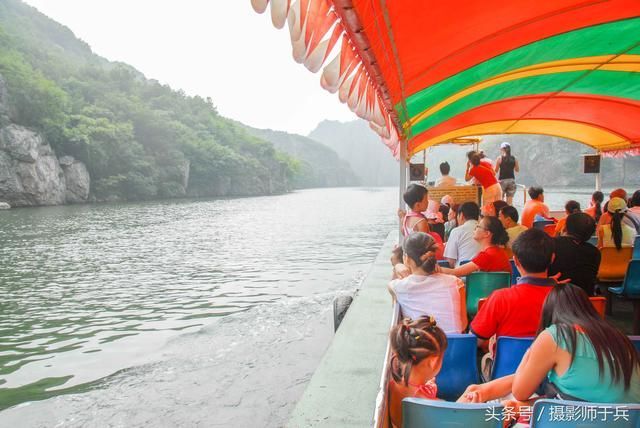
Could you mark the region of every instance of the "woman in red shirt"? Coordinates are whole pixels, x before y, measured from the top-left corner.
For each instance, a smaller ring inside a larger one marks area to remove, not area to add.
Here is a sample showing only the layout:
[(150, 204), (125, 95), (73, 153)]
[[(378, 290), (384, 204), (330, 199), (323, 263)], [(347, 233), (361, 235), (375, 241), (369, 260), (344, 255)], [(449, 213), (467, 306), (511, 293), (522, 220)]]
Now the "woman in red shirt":
[(497, 217), (485, 217), (478, 222), (474, 235), (474, 239), (480, 244), (480, 252), (471, 261), (453, 269), (440, 267), (438, 271), (442, 273), (454, 275), (461, 277), (476, 271), (491, 272), (511, 272), (511, 265), (507, 254), (504, 247), (509, 240), (508, 235), (501, 222)]
[(465, 180), (468, 181), (474, 178), (483, 186), (482, 206), (490, 203), (501, 199), (501, 187), (495, 175), (495, 171), (485, 163), (481, 162), (481, 157), (477, 154), (472, 154), (467, 165), (467, 169), (465, 175)]

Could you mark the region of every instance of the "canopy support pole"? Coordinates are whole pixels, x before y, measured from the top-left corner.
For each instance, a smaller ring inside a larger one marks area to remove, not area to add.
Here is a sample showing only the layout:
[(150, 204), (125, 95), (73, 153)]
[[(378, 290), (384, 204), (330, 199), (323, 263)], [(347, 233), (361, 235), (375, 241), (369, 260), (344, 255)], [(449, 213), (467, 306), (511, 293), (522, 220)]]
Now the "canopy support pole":
[(423, 150), (423, 161), (425, 168), (424, 172), (424, 176), (423, 180), (426, 186), (428, 178), (428, 174), (427, 159), (426, 153), (426, 150), (427, 149)]
[[(407, 144), (404, 140), (400, 140), (400, 151), (399, 162), (400, 166), (399, 195), (399, 209), (405, 210), (405, 204), (403, 198), (403, 194), (407, 186)], [(399, 236), (398, 243), (402, 244), (403, 241), (402, 226), (400, 223), (399, 230)]]
[[(597, 191), (601, 191), (602, 183), (602, 178), (601, 174), (602, 168), (601, 161), (600, 163), (600, 168), (598, 169), (598, 173), (596, 173), (595, 178), (595, 190)], [(601, 153), (598, 149), (597, 154), (600, 155), (601, 155)]]

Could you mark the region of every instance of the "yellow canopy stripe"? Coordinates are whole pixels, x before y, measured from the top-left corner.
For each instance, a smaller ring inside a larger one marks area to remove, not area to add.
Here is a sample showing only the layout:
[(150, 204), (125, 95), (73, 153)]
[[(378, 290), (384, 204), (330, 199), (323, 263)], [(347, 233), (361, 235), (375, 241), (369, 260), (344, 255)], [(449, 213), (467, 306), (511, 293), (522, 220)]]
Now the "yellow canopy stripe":
[(410, 156), (432, 146), (445, 143), (457, 138), (472, 136), (496, 134), (538, 134), (561, 137), (578, 141), (599, 150), (613, 150), (629, 148), (631, 143), (622, 136), (592, 125), (568, 121), (559, 120), (522, 119), (516, 120), (494, 121), (461, 128), (438, 136), (420, 143), (411, 151)]

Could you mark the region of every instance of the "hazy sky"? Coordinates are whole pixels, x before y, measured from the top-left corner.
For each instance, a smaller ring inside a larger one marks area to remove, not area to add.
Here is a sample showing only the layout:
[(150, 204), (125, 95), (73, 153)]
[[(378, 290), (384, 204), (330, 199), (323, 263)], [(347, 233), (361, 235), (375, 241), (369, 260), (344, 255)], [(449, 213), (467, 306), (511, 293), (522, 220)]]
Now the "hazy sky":
[(357, 117), (333, 95), (320, 88), (319, 73), (314, 74), (292, 60), (288, 29), (278, 30), (272, 26), (269, 14), (257, 15), (247, 0), (24, 0), (45, 14), (70, 28), (76, 36), (88, 43), (96, 53), (111, 60), (126, 62), (152, 78), (192, 95), (211, 96), (220, 114), (259, 128), (268, 128), (308, 134), (322, 119), (353, 120)]

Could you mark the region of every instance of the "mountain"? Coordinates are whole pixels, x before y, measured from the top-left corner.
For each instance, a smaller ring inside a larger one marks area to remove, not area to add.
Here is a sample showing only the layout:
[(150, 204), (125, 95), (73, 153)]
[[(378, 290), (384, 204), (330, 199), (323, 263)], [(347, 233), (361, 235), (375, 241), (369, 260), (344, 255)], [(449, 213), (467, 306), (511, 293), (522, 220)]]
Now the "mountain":
[[(500, 154), (499, 145), (504, 141), (511, 143), (512, 153), (519, 160), (520, 171), (516, 176), (517, 182), (528, 186), (537, 185), (551, 187), (560, 187), (569, 186), (590, 187), (594, 186), (595, 180), (594, 174), (583, 174), (582, 154), (594, 153), (593, 149), (574, 141), (556, 137), (540, 135), (514, 135), (490, 135), (482, 137), (480, 147), (493, 162)], [(640, 186), (640, 157), (629, 157), (624, 159), (614, 158), (603, 158), (601, 164), (603, 185), (607, 187), (625, 186), (631, 188)], [(429, 181), (433, 181), (440, 177), (439, 162), (449, 161), (452, 170), (450, 174), (460, 181), (464, 178), (466, 163), (466, 153), (472, 146), (459, 146), (445, 145), (433, 148), (428, 153)], [(422, 159), (420, 154), (415, 159)]]
[(343, 159), (347, 161), (359, 179), (362, 185), (369, 186), (397, 186), (399, 182), (399, 165), (387, 147), (382, 144), (378, 135), (373, 132), (365, 121), (359, 120), (344, 123), (338, 121), (324, 120), (309, 134), (309, 138), (322, 143), (333, 150)]
[(292, 181), (304, 181), (297, 161), (219, 114), (210, 98), (191, 97), (147, 77), (127, 64), (109, 61), (93, 53), (88, 44), (76, 38), (69, 29), (18, 0), (1, 0), (0, 5), (0, 200), (15, 205), (40, 205), (97, 200), (136, 200), (162, 197), (260, 195), (286, 192), (292, 188)]
[[(573, 186), (592, 187), (595, 181), (594, 174), (583, 174), (582, 154), (593, 153), (593, 149), (577, 142), (556, 137), (541, 135), (488, 135), (483, 137), (480, 146), (493, 161), (500, 155), (499, 145), (503, 141), (510, 142), (513, 154), (519, 159), (520, 172), (517, 176), (517, 182), (528, 186), (537, 185), (552, 187)], [(398, 165), (387, 148), (381, 142), (378, 136), (370, 130), (365, 121), (358, 120), (350, 122), (324, 121), (308, 136), (335, 150), (340, 157), (348, 161), (363, 185), (387, 185), (398, 186)], [(467, 158), (466, 154), (473, 146), (440, 145), (427, 150), (428, 181), (435, 181), (440, 177), (439, 164), (447, 160), (451, 166), (451, 175), (463, 182)], [(640, 157), (620, 158), (603, 158), (601, 165), (603, 185), (608, 187), (623, 186), (635, 188), (640, 184)], [(415, 155), (411, 161), (421, 163), (424, 158), (422, 152)]]
[[(594, 154), (594, 149), (577, 142), (557, 137), (538, 135), (508, 135), (504, 136), (486, 136), (481, 147), (485, 147), (486, 154), (495, 160), (499, 155), (499, 146), (501, 141), (509, 141), (512, 147), (512, 153), (519, 158), (520, 166), (519, 181), (527, 185), (536, 184), (555, 187), (564, 186), (593, 186), (595, 181), (594, 174), (584, 174), (582, 154)], [(623, 186), (633, 187), (640, 184), (640, 157), (622, 158), (603, 158), (601, 164), (603, 184), (608, 187)]]
[(277, 150), (281, 151), (300, 161), (299, 170), (293, 180), (293, 186), (297, 188), (353, 186), (358, 185), (359, 181), (348, 163), (339, 158), (335, 151), (309, 138), (300, 135), (266, 129), (258, 129), (244, 126), (251, 134), (263, 140), (271, 142)]

